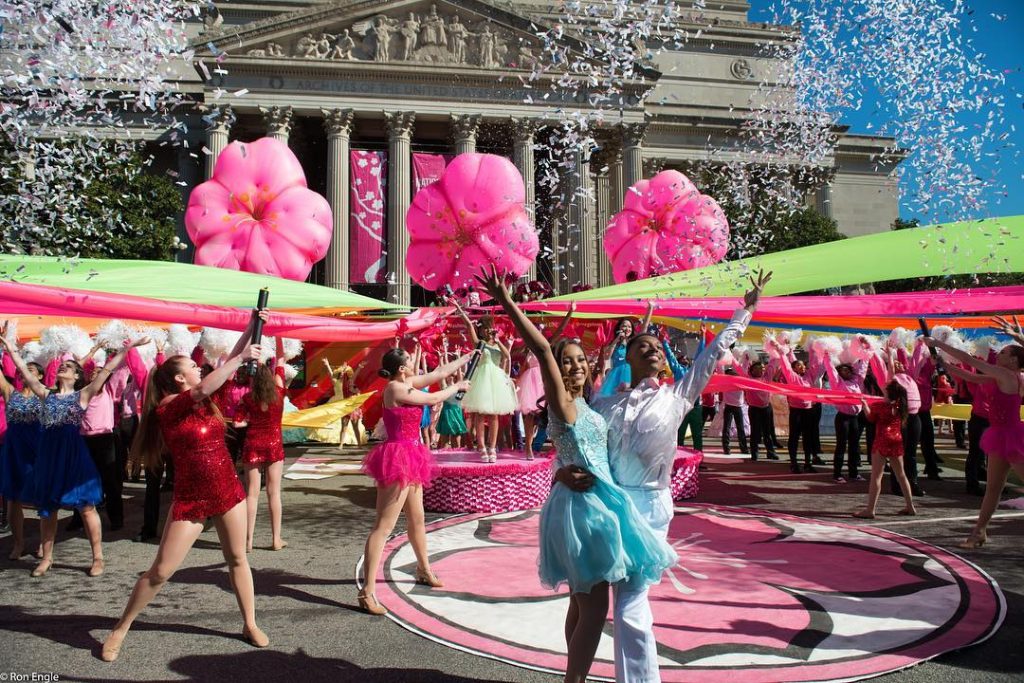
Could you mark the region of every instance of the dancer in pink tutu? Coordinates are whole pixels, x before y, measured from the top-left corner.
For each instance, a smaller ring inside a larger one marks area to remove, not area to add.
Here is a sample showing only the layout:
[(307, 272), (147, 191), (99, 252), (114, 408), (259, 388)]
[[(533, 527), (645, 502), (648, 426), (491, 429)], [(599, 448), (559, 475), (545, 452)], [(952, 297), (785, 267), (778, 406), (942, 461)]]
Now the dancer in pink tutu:
[[(525, 366), (517, 381), (519, 408), (523, 418), (525, 437), (525, 451), (527, 459), (534, 460), (533, 443), (536, 436), (537, 426), (537, 417), (543, 413), (544, 408), (537, 405), (544, 397), (544, 389), (541, 371), (536, 355), (527, 352)], [(576, 309), (576, 302), (572, 302), (567, 313), (549, 339), (549, 344), (554, 346), (568, 326)]]
[(927, 336), (923, 341), (930, 347), (940, 349), (955, 360), (975, 369), (975, 374), (950, 365), (946, 368), (958, 379), (974, 383), (990, 385), (992, 389), (989, 410), (990, 425), (982, 437), (980, 444), (989, 461), (986, 487), (977, 522), (969, 537), (960, 547), (970, 549), (981, 547), (987, 541), (987, 526), (998, 505), (1010, 468), (1024, 478), (1024, 426), (1020, 414), (1024, 385), (1024, 379), (1021, 374), (1024, 369), (1024, 346), (1012, 345), (1003, 348), (998, 354), (994, 364), (986, 362)]
[(393, 348), (383, 356), (380, 375), (390, 380), (384, 392), (383, 401), (387, 440), (370, 451), (364, 459), (363, 470), (377, 483), (376, 520), (365, 545), (364, 586), (358, 597), (360, 607), (371, 614), (382, 615), (388, 612), (375, 598), (375, 582), (383, 548), (394, 527), (400, 512), (405, 511), (408, 527), (408, 535), (417, 559), (416, 582), (432, 587), (444, 586), (431, 571), (427, 552), (423, 503), (423, 487), (430, 484), (432, 459), (430, 451), (421, 441), (419, 432), (424, 406), (432, 406), (470, 388), (470, 381), (461, 381), (437, 392), (425, 393), (421, 389), (441, 382), (464, 366), (473, 357), (470, 353), (429, 373), (417, 375), (412, 357), (400, 348)]

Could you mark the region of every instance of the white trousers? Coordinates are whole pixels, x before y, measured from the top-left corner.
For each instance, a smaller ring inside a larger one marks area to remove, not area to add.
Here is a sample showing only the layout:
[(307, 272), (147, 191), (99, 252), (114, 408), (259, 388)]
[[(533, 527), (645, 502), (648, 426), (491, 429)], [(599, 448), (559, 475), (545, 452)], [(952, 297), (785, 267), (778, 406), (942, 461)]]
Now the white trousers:
[[(648, 588), (632, 588), (624, 584), (615, 584), (613, 588), (614, 600), (614, 622), (615, 670), (617, 683), (660, 683), (657, 646), (653, 631), (653, 618), (648, 597)], [(668, 528), (674, 513), (670, 489), (635, 489), (625, 488), (641, 516), (650, 524), (656, 535), (667, 540)]]

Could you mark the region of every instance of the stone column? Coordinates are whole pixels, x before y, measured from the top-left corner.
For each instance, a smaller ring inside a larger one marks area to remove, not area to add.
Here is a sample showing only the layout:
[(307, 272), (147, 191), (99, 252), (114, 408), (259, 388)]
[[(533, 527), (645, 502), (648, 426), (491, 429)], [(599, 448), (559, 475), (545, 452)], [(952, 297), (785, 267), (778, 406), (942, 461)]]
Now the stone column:
[(452, 136), (454, 141), (454, 151), (456, 155), (466, 153), (471, 153), (476, 151), (476, 138), (477, 132), (481, 119), (479, 115), (453, 115), (451, 117)]
[(626, 124), (622, 126), (623, 146), (623, 182), (626, 189), (643, 178), (643, 150), (642, 146), (648, 125), (645, 121), (642, 123)]
[(593, 212), (591, 206), (593, 198), (593, 190), (590, 178), (590, 168), (589, 149), (574, 149), (567, 154), (572, 163), (567, 174), (565, 200), (568, 209), (566, 229), (562, 233), (564, 240), (563, 267), (567, 277), (566, 290), (568, 294), (575, 285), (594, 285), (595, 270), (596, 238), (593, 223)]
[[(523, 178), (525, 190), (525, 198), (526, 209), (532, 222), (536, 220), (535, 205), (535, 171), (534, 148), (534, 136), (539, 127), (538, 123), (535, 119), (521, 118), (512, 118), (513, 132), (513, 161)], [(536, 280), (538, 276), (536, 259), (531, 266), (526, 278), (531, 281)]]
[(350, 134), (354, 116), (352, 109), (322, 110), (328, 145), (327, 158), (327, 198), (332, 210), (332, 239), (325, 258), (325, 284), (329, 287), (345, 290), (349, 288), (349, 271), (350, 167), (349, 163), (350, 151)]
[(268, 137), (278, 140), (287, 144), (293, 123), (293, 111), (291, 106), (281, 107), (276, 106), (268, 108), (262, 107), (259, 108), (263, 117), (267, 132)]
[(609, 145), (609, 156), (608, 167), (610, 200), (609, 205), (609, 217), (622, 210), (626, 190), (628, 186), (624, 183), (623, 160), (623, 151), (620, 144)]
[(611, 180), (610, 176), (612, 151), (606, 143), (599, 154), (595, 154), (591, 160), (591, 167), (594, 173), (595, 185), (595, 232), (597, 237), (595, 254), (596, 264), (596, 286), (601, 287), (611, 284), (611, 273), (610, 264), (605, 254), (603, 242), (605, 229), (612, 214), (610, 210), (611, 202)]
[(206, 147), (208, 151), (205, 162), (205, 179), (212, 178), (214, 168), (219, 155), (228, 144), (229, 132), (236, 119), (231, 107), (227, 106), (223, 108), (212, 107), (204, 118), (208, 121)]
[(415, 112), (384, 112), (388, 136), (388, 194), (387, 217), (388, 228), (387, 261), (389, 283), (388, 288), (388, 301), (409, 307), (411, 299), (411, 284), (405, 264), (409, 241), (406, 225), (406, 214), (411, 201), (411, 141)]

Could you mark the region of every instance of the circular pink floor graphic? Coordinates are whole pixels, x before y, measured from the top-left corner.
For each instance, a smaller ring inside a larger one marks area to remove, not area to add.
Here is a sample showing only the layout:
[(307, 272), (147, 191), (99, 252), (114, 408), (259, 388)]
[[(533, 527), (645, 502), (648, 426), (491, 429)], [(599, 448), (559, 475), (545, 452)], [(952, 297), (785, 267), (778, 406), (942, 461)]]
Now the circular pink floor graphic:
[[(1006, 605), (997, 584), (978, 567), (943, 549), (884, 530), (737, 508), (695, 505), (678, 508), (669, 536), (681, 559), (650, 592), (663, 681), (751, 683), (775, 681), (852, 681), (896, 670), (988, 638), (1002, 623)], [(432, 590), (414, 584), (415, 557), (405, 535), (388, 543), (377, 595), (397, 623), (424, 636), (458, 649), (534, 669), (562, 672), (565, 665), (563, 624), (567, 603), (565, 592), (554, 593), (541, 587), (536, 574), (538, 512), (532, 511), (457, 516), (428, 526), (428, 543), (434, 569), (446, 587)], [(591, 675), (600, 678), (614, 677), (611, 622), (607, 623)]]

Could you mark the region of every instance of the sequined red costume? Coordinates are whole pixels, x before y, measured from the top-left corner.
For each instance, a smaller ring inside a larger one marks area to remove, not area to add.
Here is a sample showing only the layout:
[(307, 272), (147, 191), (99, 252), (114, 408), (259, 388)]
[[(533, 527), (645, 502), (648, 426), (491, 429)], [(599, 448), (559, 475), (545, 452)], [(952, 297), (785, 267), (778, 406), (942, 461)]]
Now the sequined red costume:
[(868, 417), (876, 426), (873, 448), (873, 455), (878, 455), (882, 457), (901, 457), (904, 453), (902, 434), (902, 416), (898, 406), (888, 402), (872, 409)]
[(420, 442), (420, 424), (423, 410), (421, 406), (400, 406), (393, 408), (384, 407), (383, 418), (388, 440), (372, 449), (366, 456), (363, 463), (363, 471), (374, 479), (379, 486), (388, 486), (397, 483), (404, 487), (417, 484), (428, 486), (431, 480), (433, 459), (429, 450)]
[(244, 396), (239, 415), (249, 423), (242, 451), (241, 459), (244, 466), (260, 466), (282, 461), (284, 457), (281, 422), (284, 404), (284, 390), (277, 388), (278, 401), (269, 405), (264, 411), (262, 405), (257, 405), (251, 392)]
[(164, 441), (173, 461), (175, 470), (173, 501), (170, 514), (173, 521), (187, 520), (200, 521), (208, 517), (223, 514), (245, 499), (245, 493), (239, 481), (225, 443), (225, 426), (208, 401), (195, 401), (187, 390), (157, 407), (156, 414)]

